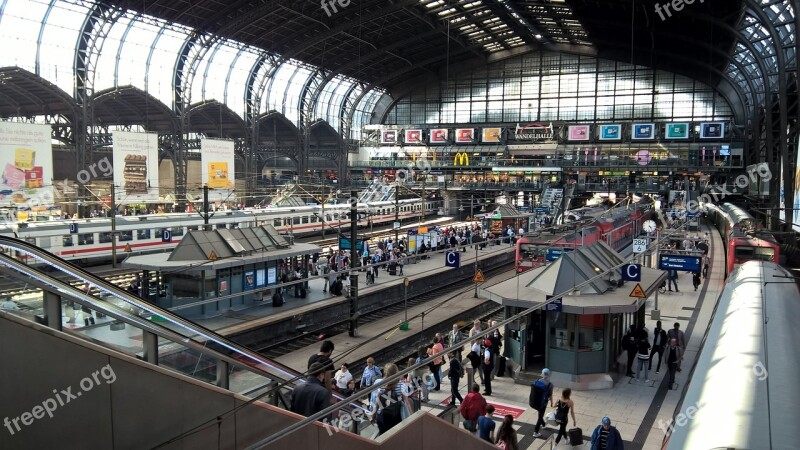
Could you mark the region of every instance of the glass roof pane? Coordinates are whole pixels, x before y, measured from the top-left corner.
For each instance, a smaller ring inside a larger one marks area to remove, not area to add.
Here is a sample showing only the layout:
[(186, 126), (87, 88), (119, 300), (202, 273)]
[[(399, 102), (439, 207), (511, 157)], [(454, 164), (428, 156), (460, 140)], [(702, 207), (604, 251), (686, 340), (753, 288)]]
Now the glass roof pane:
[(117, 55), (121, 45), (121, 40), (132, 18), (130, 15), (125, 15), (114, 24), (109, 32), (107, 37), (104, 42), (102, 50), (97, 62), (95, 78), (95, 91), (115, 87), (115, 71), (117, 64)]
[(222, 44), (222, 42), (216, 42), (203, 56), (203, 58), (199, 64), (192, 83), (191, 90), (191, 102), (192, 104), (200, 102), (205, 98), (204, 91), (203, 93), (205, 75), (211, 60), (214, 57), (215, 53)]
[(258, 58), (258, 56), (253, 49), (246, 49), (234, 63), (234, 67), (230, 74), (230, 78), (227, 87), (225, 102), (229, 108), (244, 118), (246, 112), (245, 103), (245, 98), (247, 86), (247, 80), (252, 69)]
[[(210, 63), (202, 79), (203, 85), (203, 96), (202, 100), (209, 100), (213, 99), (223, 103), (225, 102), (225, 94), (226, 82), (230, 68), (239, 51), (238, 49), (226, 41), (218, 45)], [(200, 77), (195, 77), (195, 83), (201, 81)], [(193, 103), (201, 100), (193, 98)]]
[(119, 85), (131, 85), (144, 90), (145, 88), (145, 77), (147, 72), (146, 63), (151, 48), (160, 28), (154, 24), (137, 19), (128, 33), (122, 46), (118, 69)]
[(40, 48), (40, 75), (54, 83), (67, 93), (73, 94), (74, 88), (74, 60), (75, 48), (82, 24), (88, 11), (88, 7), (62, 2), (58, 2), (49, 16), (42, 38), (42, 44)]
[(178, 53), (183, 44), (188, 37), (180, 32), (169, 28), (165, 25), (166, 28), (156, 43), (155, 49), (153, 52), (148, 73), (148, 93), (156, 98), (165, 104), (170, 106), (174, 104), (173, 79), (174, 68)]
[(284, 111), (284, 94), (288, 87), (289, 81), (294, 73), (297, 69), (297, 67), (289, 63), (284, 63), (279, 67), (274, 75), (273, 74), (274, 79), (268, 86), (269, 92), (265, 93), (264, 97), (266, 104), (266, 108), (263, 108), (264, 112), (271, 110), (282, 112)]
[(47, 2), (37, 0), (25, 2), (21, 1), (13, 1), (6, 4), (0, 23), (0, 66), (18, 66), (32, 72), (35, 72), (35, 60), (38, 36), (42, 20), (47, 9)]
[(299, 67), (293, 76), (285, 93), (284, 115), (296, 125), (299, 125), (299, 105), (301, 92), (305, 84), (312, 75), (312, 71), (303, 67)]

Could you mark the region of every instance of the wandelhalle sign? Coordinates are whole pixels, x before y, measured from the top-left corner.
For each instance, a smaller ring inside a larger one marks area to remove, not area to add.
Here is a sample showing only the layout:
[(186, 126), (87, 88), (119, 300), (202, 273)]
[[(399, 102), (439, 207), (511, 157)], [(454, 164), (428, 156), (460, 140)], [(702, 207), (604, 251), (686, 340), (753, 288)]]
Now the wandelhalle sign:
[(552, 123), (546, 125), (539, 123), (534, 123), (524, 124), (518, 123), (513, 134), (513, 138), (518, 141), (531, 141), (536, 142), (547, 141), (551, 141), (555, 140), (554, 129)]

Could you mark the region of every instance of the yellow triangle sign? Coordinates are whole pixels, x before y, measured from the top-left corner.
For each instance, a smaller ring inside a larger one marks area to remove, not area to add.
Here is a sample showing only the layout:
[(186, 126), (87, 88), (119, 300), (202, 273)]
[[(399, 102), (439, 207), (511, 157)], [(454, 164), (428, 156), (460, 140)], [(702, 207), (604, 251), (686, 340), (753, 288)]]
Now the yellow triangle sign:
[(483, 283), (485, 282), (485, 278), (484, 275), (481, 270), (478, 270), (473, 279), (473, 282), (478, 283)]
[(130, 244), (126, 244), (124, 248), (124, 252), (132, 252), (132, 250)]
[(214, 250), (212, 250), (208, 256), (208, 259), (212, 261), (216, 261), (217, 260), (217, 256)]
[(638, 282), (630, 294), (630, 297), (639, 298), (646, 298), (646, 295), (644, 291), (639, 283)]

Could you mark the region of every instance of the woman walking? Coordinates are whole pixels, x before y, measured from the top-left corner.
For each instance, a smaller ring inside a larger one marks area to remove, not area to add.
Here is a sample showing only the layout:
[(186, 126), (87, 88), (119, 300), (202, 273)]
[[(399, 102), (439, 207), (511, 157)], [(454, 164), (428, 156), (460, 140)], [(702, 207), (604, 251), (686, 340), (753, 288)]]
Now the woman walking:
[(555, 442), (557, 446), (563, 435), (566, 439), (567, 433), (566, 428), (568, 424), (568, 415), (571, 414), (573, 422), (573, 427), (577, 427), (577, 423), (575, 418), (574, 405), (573, 401), (570, 399), (571, 393), (571, 388), (566, 388), (561, 392), (561, 397), (556, 404), (557, 411), (556, 412), (556, 419), (559, 424), (559, 430)]
[(500, 428), (497, 434), (496, 443), (497, 447), (507, 450), (518, 450), (519, 448), (517, 437), (513, 425), (513, 415), (506, 415)]

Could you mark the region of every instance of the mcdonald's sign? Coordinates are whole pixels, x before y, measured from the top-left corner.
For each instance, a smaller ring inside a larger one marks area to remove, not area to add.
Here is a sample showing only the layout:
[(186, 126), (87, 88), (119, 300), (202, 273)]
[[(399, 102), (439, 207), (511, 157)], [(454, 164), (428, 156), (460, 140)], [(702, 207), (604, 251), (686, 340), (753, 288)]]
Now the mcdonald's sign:
[(454, 166), (469, 166), (469, 157), (468, 153), (464, 152), (459, 152), (455, 154), (453, 162)]

